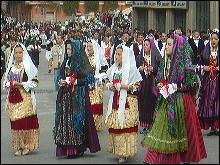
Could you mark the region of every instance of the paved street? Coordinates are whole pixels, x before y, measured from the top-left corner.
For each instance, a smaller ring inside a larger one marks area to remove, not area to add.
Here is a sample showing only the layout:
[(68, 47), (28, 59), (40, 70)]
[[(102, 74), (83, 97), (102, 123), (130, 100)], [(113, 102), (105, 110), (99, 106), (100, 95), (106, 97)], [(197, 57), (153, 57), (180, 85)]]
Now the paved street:
[[(78, 158), (73, 159), (61, 158), (56, 158), (55, 153), (55, 149), (56, 147), (53, 140), (52, 131), (54, 124), (55, 103), (56, 97), (56, 92), (54, 89), (53, 76), (53, 72), (49, 74), (47, 72), (47, 61), (45, 57), (45, 48), (40, 55), (39, 77), (39, 86), (36, 90), (37, 105), (38, 115), (40, 127), (40, 148), (30, 152), (28, 155), (22, 156), (15, 156), (14, 154), (16, 151), (12, 149), (11, 140), (10, 123), (7, 117), (4, 109), (5, 105), (6, 93), (5, 91), (1, 90), (1, 163), (4, 164), (117, 164), (118, 157), (114, 155), (107, 152), (108, 138), (108, 131), (106, 126), (103, 130), (99, 131), (98, 134), (101, 146), (101, 151), (97, 153), (90, 153), (88, 149), (83, 156)], [(210, 130), (204, 131), (203, 129), (203, 135), (208, 155), (208, 158), (202, 160), (199, 164), (219, 164), (219, 136), (205, 136)], [(143, 139), (143, 135), (139, 134), (138, 153), (137, 157), (129, 158), (126, 164), (142, 164), (142, 160), (145, 153), (147, 149), (140, 145), (141, 140)], [(109, 95), (107, 91), (105, 91), (104, 96), (104, 104), (105, 106)], [(140, 127), (139, 131), (143, 130)], [(2, 84), (1, 87), (2, 90)]]

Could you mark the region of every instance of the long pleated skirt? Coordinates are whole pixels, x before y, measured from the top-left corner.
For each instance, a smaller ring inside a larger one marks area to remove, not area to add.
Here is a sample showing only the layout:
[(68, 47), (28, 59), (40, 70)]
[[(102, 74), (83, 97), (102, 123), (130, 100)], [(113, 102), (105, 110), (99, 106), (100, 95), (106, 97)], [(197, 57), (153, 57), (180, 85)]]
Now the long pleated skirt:
[(219, 127), (219, 77), (216, 72), (214, 78), (210, 80), (208, 77), (208, 75), (204, 75), (203, 80), (201, 84), (201, 87), (199, 92), (199, 96), (200, 98), (198, 108), (199, 106), (198, 112), (197, 112), (201, 128), (202, 129), (207, 130), (211, 127), (213, 129), (218, 129)]
[(63, 115), (60, 114), (57, 120), (59, 121), (57, 125), (54, 128), (54, 130), (55, 142), (57, 146), (56, 151), (56, 156), (58, 157), (72, 155), (76, 155), (82, 152), (86, 151), (87, 148), (89, 148), (91, 153), (93, 153), (97, 152), (101, 150), (97, 133), (95, 126), (94, 121), (92, 114), (90, 101), (88, 93), (86, 94), (85, 101), (85, 109), (84, 122), (83, 120), (84, 125), (83, 134), (78, 134), (80, 133), (76, 131), (75, 126), (71, 123), (74, 123), (72, 115), (73, 115), (71, 108), (69, 109), (66, 107), (71, 107), (70, 100), (70, 95), (70, 93), (63, 94), (61, 101), (63, 105), (61, 109)]

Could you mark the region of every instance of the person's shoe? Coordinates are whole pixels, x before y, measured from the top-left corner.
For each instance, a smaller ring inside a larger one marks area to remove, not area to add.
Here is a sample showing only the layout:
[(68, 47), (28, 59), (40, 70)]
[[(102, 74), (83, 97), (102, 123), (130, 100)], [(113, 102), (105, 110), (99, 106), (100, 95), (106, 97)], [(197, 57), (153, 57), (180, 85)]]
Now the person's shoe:
[(151, 164), (145, 161), (143, 161), (143, 164)]
[(145, 134), (147, 132), (147, 128), (144, 128), (142, 132), (139, 133), (141, 134)]
[(120, 157), (118, 162), (121, 163), (125, 163), (127, 161), (127, 157)]
[(79, 157), (79, 154), (70, 154), (68, 155), (67, 156), (68, 159), (73, 159)]
[(216, 135), (217, 132), (216, 131), (212, 131), (212, 130), (206, 135), (209, 136)]
[(144, 128), (142, 132), (140, 132), (140, 134), (144, 134), (145, 135), (149, 132), (149, 128)]
[(23, 149), (22, 154), (23, 155), (24, 155), (28, 154), (30, 150), (28, 149)]
[(80, 156), (84, 155), (84, 151), (83, 151), (79, 153), (78, 156)]
[(14, 154), (17, 156), (22, 155), (22, 150), (21, 149), (19, 150)]
[(67, 155), (67, 158), (70, 159), (77, 157), (74, 155)]

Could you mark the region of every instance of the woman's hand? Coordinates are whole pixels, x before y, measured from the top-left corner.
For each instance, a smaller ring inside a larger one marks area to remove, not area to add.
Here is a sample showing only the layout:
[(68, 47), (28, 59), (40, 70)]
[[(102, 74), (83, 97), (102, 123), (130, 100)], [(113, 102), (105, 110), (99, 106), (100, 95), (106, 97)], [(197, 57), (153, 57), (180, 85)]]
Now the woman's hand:
[(110, 85), (109, 89), (112, 91), (116, 91), (116, 89), (114, 85)]
[(14, 81), (14, 86), (23, 86), (23, 84), (16, 81)]
[(144, 71), (144, 69), (147, 69), (143, 66), (140, 66), (139, 69), (139, 71)]
[(60, 80), (59, 83), (60, 85), (65, 86), (67, 84), (66, 81), (67, 80)]
[(51, 73), (51, 68), (52, 67), (48, 66), (48, 73)]
[(152, 66), (148, 66), (147, 69), (148, 71), (153, 72), (153, 67)]
[(210, 71), (210, 67), (208, 66), (204, 66), (203, 69), (205, 71)]
[(158, 82), (157, 87), (159, 90), (163, 87), (163, 83), (159, 83)]
[(121, 84), (121, 88), (128, 90), (133, 90), (133, 86), (131, 85)]

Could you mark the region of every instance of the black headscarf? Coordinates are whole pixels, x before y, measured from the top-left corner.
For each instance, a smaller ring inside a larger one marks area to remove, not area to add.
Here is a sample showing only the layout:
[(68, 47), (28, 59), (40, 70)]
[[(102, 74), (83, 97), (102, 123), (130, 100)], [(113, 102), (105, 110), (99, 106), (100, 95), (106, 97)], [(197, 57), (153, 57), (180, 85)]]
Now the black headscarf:
[(72, 51), (71, 52), (71, 57), (68, 57), (65, 49), (65, 55), (64, 60), (61, 66), (60, 71), (61, 76), (64, 76), (64, 71), (66, 64), (67, 60), (69, 60), (68, 65), (74, 67), (70, 67), (70, 72), (72, 76), (73, 73), (77, 73), (77, 75), (81, 78), (85, 76), (86, 74), (92, 70), (92, 68), (90, 64), (87, 56), (83, 47), (82, 43), (78, 40), (66, 40), (65, 44), (65, 48), (67, 44), (71, 44)]
[[(67, 60), (71, 61), (69, 65), (70, 69), (70, 76), (76, 73), (77, 75), (77, 84), (82, 80), (85, 85), (76, 85), (74, 88), (74, 92), (71, 91), (71, 88), (68, 89), (71, 93), (72, 102), (73, 106), (73, 110), (75, 114), (79, 114), (80, 111), (82, 111), (80, 104), (82, 104), (79, 100), (86, 96), (84, 92), (87, 90), (87, 86), (89, 83), (92, 87), (94, 84), (94, 73), (84, 49), (82, 43), (78, 40), (67, 40), (65, 43), (65, 47), (67, 44), (71, 44), (71, 49), (72, 49), (71, 53), (71, 57), (68, 57), (68, 56), (65, 49), (65, 54), (64, 61), (63, 61), (57, 78), (58, 80), (63, 79), (65, 79), (65, 68)], [(59, 90), (57, 100), (57, 104), (59, 104), (59, 101), (62, 95), (65, 86), (61, 86)]]

